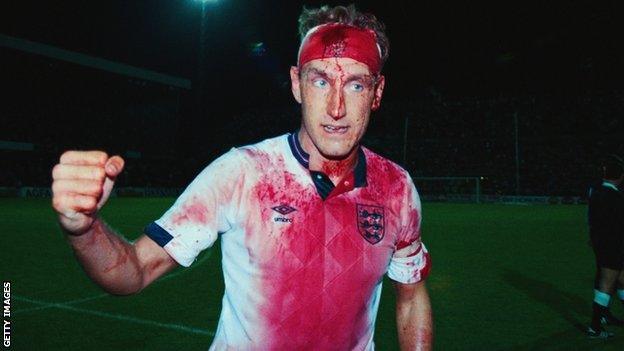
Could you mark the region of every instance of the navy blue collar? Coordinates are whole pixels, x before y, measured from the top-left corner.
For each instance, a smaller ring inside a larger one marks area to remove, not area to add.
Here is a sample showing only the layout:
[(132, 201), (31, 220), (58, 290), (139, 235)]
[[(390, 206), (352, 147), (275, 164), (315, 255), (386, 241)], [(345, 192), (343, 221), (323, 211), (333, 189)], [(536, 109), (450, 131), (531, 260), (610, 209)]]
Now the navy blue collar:
[(304, 151), (298, 139), (298, 131), (292, 133), (288, 135), (288, 140), (291, 151), (299, 163), (307, 169), (309, 169), (309, 154)]
[[(288, 134), (288, 142), (292, 153), (296, 160), (304, 167), (309, 170), (309, 154), (304, 151), (299, 141), (298, 136), (298, 131)], [(367, 176), (366, 158), (362, 147), (358, 147), (358, 158), (354, 172), (354, 187), (363, 187), (367, 185), (366, 174)]]

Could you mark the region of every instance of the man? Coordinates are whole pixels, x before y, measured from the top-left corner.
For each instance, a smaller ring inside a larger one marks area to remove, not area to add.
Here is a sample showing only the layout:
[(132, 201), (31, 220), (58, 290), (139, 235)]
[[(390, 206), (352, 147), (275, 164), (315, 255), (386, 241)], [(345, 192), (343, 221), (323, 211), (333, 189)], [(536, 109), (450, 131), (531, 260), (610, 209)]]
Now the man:
[(115, 178), (123, 169), (123, 160), (117, 156), (109, 158), (102, 152), (66, 152), (53, 171), (54, 206), (78, 258), (91, 278), (112, 294), (134, 294), (177, 265), (189, 266), (201, 250), (208, 248), (220, 237), (222, 250), (225, 287), (222, 310), (212, 350), (372, 350), (374, 327), (384, 273), (394, 280), (397, 294), (396, 313), (400, 346), (404, 350), (430, 350), (432, 343), (432, 322), (430, 302), (424, 282), (430, 267), (429, 255), (420, 238), (421, 209), (418, 194), (408, 174), (400, 167), (359, 145), (368, 124), (371, 111), (379, 108), (385, 83), (381, 68), (388, 54), (388, 42), (381, 24), (371, 15), (358, 13), (353, 6), (304, 10), (299, 20), (302, 38), (297, 66), (290, 69), (292, 93), (302, 107), (301, 127), (297, 132), (266, 140), (254, 145), (233, 149), (205, 168), (163, 216), (147, 226), (144, 235), (131, 245), (111, 231), (96, 214), (109, 195)]
[(614, 334), (603, 329), (602, 324), (616, 325), (620, 326), (624, 325), (624, 321), (614, 317), (609, 310), (610, 299), (617, 285), (617, 296), (624, 303), (624, 196), (618, 188), (624, 179), (624, 163), (616, 155), (612, 155), (607, 158), (602, 167), (603, 179), (601, 184), (590, 189), (588, 212), (588, 218), (591, 244), (596, 257), (596, 274), (595, 279), (592, 321), (587, 331), (588, 335), (593, 338), (608, 338)]

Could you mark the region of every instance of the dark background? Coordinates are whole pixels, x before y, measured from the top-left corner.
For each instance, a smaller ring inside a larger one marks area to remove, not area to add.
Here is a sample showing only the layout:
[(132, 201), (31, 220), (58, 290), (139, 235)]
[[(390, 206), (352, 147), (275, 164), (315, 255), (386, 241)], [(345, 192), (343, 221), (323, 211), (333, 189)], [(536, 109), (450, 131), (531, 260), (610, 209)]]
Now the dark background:
[[(617, 1), (492, 2), (466, 2), (358, 1), (358, 9), (376, 14), (386, 25), (391, 44), (385, 72), (387, 84), (382, 110), (374, 117), (367, 142), (406, 167), (415, 175), (500, 177), (506, 183), (514, 182), (514, 116), (520, 119), (521, 172), (525, 180), (542, 171), (533, 183), (557, 183), (563, 178), (579, 178), (568, 193), (581, 194), (595, 173), (597, 158), (609, 152), (622, 152), (622, 121), (622, 8)], [(297, 106), (290, 95), (288, 69), (294, 62), (298, 46), (297, 19), (302, 7), (343, 2), (254, 1), (221, 0), (207, 5), (205, 46), (203, 110), (197, 107), (201, 6), (197, 1), (161, 1), (55, 2), (3, 2), (0, 8), (0, 33), (192, 80), (193, 89), (188, 91), (132, 79), (10, 49), (0, 48), (5, 101), (0, 139), (35, 143), (40, 151), (55, 154), (67, 148), (104, 148), (112, 152), (141, 151), (144, 161), (161, 156), (172, 159), (181, 174), (168, 176), (183, 184), (207, 162), (228, 148), (292, 130), (298, 125)], [(402, 154), (405, 119), (409, 119), (407, 157)], [(557, 193), (564, 189), (527, 189), (524, 193)], [(4, 162), (10, 164), (21, 156), (4, 153)], [(517, 189), (507, 184), (498, 192), (511, 193)], [(43, 167), (53, 162), (42, 156)], [(138, 183), (151, 178), (146, 173)], [(24, 178), (19, 173), (7, 178)], [(456, 164), (452, 169), (440, 164)], [(547, 153), (546, 159), (533, 160)]]
[[(375, 13), (386, 25), (391, 42), (391, 53), (386, 72), (389, 79), (387, 98), (409, 98), (433, 88), (446, 94), (479, 95), (505, 92), (522, 94), (558, 90), (583, 91), (587, 89), (620, 88), (622, 79), (622, 8), (617, 1), (578, 1), (528, 2), (524, 1), (486, 2), (430, 2), (426, 4), (410, 1), (360, 1), (355, 4), (363, 11)], [(192, 1), (109, 1), (101, 3), (68, 1), (58, 2), (24, 1), (2, 2), (0, 29), (2, 33), (182, 77), (193, 78), (196, 72), (201, 3)], [(277, 75), (282, 75), (280, 83), (285, 84), (287, 68), (294, 63), (298, 45), (297, 18), (303, 5), (340, 4), (345, 2), (255, 1), (220, 0), (209, 6), (207, 17), (209, 64), (212, 71), (213, 93), (222, 96), (234, 96), (238, 106), (254, 106), (265, 99)], [(249, 55), (249, 45), (263, 42), (266, 52), (265, 60), (257, 60)], [(243, 91), (241, 84), (252, 92), (245, 99), (235, 98)], [(271, 61), (258, 72), (258, 61)]]

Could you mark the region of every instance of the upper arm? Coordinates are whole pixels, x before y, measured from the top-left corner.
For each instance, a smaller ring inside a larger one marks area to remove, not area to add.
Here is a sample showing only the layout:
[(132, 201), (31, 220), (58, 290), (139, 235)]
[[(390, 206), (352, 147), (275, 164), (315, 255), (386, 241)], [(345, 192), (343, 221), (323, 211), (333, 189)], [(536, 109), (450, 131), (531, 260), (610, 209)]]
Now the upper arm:
[(202, 251), (212, 246), (218, 238), (220, 233), (226, 233), (231, 229), (237, 218), (236, 212), (240, 208), (239, 204), (244, 182), (243, 157), (240, 151), (233, 149), (208, 165), (189, 185), (176, 200), (174, 204), (157, 220), (149, 224), (145, 229), (145, 234), (161, 247), (179, 264), (186, 267), (190, 266)]
[(397, 235), (397, 241), (395, 245), (395, 249), (387, 273), (390, 278), (398, 283), (409, 284), (420, 282), (426, 278), (430, 270), (431, 262), (429, 254), (421, 239), (420, 225), (421, 221), (421, 206), (419, 197), (416, 189), (413, 183), (408, 178), (406, 189), (403, 200), (401, 203), (400, 218), (401, 227)]
[(137, 259), (142, 277), (142, 288), (144, 288), (158, 278), (177, 267), (178, 263), (161, 247), (149, 237), (145, 235), (141, 235), (134, 243)]

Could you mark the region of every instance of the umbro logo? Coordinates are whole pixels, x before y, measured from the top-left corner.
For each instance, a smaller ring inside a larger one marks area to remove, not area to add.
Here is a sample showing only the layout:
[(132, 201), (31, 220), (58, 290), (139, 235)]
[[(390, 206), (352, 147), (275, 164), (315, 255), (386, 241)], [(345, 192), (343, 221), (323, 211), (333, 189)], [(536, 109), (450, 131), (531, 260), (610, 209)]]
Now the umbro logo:
[(272, 207), (273, 210), (281, 214), (282, 215), (286, 215), (295, 211), (296, 211), (296, 209), (287, 205), (283, 204), (278, 206)]
[[(271, 208), (275, 211), (284, 216), (293, 212), (297, 210), (296, 209), (290, 206), (283, 204)], [(292, 218), (284, 217), (278, 217), (280, 216), (273, 218), (275, 222), (279, 222), (292, 223), (293, 219)]]

